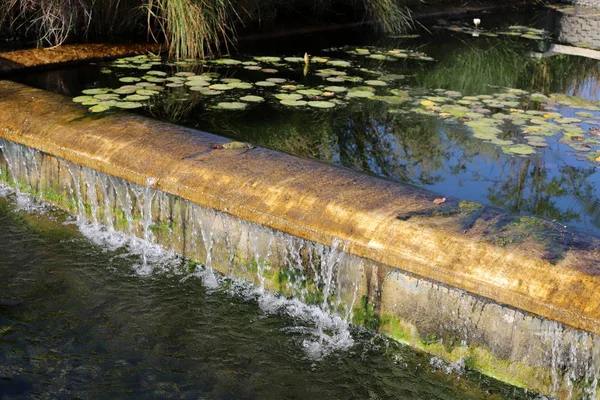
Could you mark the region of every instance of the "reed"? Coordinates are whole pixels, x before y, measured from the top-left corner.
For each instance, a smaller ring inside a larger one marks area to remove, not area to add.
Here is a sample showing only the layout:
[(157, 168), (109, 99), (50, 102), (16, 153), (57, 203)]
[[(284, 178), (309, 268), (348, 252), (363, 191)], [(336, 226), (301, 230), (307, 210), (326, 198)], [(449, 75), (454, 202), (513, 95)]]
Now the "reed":
[[(378, 26), (386, 32), (395, 33), (403, 31), (411, 22), (409, 10), (402, 6), (404, 0), (0, 0), (0, 36), (17, 38), (22, 41), (36, 41), (38, 46), (57, 46), (71, 40), (87, 40), (89, 36), (108, 35), (126, 35), (130, 37), (147, 33), (148, 38), (167, 42), (171, 56), (179, 58), (204, 57), (226, 48), (236, 37), (235, 28), (247, 21), (263, 21), (266, 14), (271, 21), (277, 19), (280, 11), (291, 13), (299, 9), (297, 16), (299, 22), (320, 16), (324, 19), (342, 9), (348, 14), (348, 19), (360, 19), (376, 21)], [(309, 15), (303, 13), (308, 9)]]

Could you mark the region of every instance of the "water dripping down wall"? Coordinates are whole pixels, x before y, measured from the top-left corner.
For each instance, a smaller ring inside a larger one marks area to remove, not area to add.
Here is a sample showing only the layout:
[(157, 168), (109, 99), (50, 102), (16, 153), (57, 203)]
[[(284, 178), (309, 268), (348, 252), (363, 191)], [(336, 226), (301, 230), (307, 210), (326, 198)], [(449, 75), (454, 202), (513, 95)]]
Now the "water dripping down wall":
[(178, 264), (186, 274), (201, 274), (207, 287), (217, 288), (219, 276), (227, 276), (253, 283), (251, 290), (266, 311), (292, 313), (314, 320), (315, 340), (304, 343), (308, 353), (317, 358), (326, 354), (325, 348), (346, 348), (352, 344), (347, 324), (353, 322), (384, 333), (411, 346), (478, 370), (504, 381), (559, 398), (599, 398), (597, 388), (600, 375), (600, 339), (595, 335), (509, 307), (346, 253), (347, 244), (339, 240), (326, 244), (314, 243), (215, 211), (151, 188), (152, 177), (146, 186), (140, 186), (5, 140), (0, 139), (0, 180), (17, 190), (66, 210), (76, 216), (80, 229), (94, 240), (113, 247), (126, 246), (140, 257), (139, 273), (151, 273), (157, 258), (168, 263), (169, 257), (196, 261), (203, 265), (202, 271), (191, 264)]

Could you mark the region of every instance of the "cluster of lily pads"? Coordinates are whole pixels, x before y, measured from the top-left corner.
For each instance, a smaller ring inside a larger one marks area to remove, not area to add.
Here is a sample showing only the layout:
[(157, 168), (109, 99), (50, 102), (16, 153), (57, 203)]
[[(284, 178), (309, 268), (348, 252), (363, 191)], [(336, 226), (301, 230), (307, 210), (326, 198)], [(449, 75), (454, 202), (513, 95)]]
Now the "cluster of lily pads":
[[(122, 86), (118, 87), (90, 88), (83, 91), (81, 96), (74, 97), (73, 101), (89, 107), (89, 112), (103, 112), (113, 108), (133, 109), (142, 107), (161, 97), (163, 93), (178, 91), (182, 99), (193, 94), (203, 96), (207, 107), (213, 109), (242, 110), (252, 104), (261, 103), (267, 100), (276, 101), (281, 105), (289, 107), (333, 108), (353, 100), (365, 98), (392, 102), (395, 96), (406, 97), (404, 92), (394, 90), (390, 85), (395, 82), (404, 79), (404, 75), (390, 74), (365, 68), (356, 68), (354, 62), (326, 57), (313, 57), (308, 61), (303, 57), (286, 57), (262, 56), (243, 61), (231, 58), (224, 58), (205, 61), (187, 60), (172, 62), (162, 62), (160, 58), (150, 55), (120, 58), (101, 70), (105, 74), (115, 75)], [(310, 74), (323, 80), (321, 84), (307, 86), (288, 77), (295, 74), (300, 76)], [(412, 57), (424, 59), (427, 55), (405, 51)], [(245, 76), (251, 75), (251, 79), (243, 80), (232, 76), (239, 72)], [(387, 52), (398, 55), (401, 50)]]
[[(461, 123), (472, 131), (474, 137), (501, 147), (506, 154), (528, 155), (536, 153), (536, 148), (548, 147), (548, 139), (561, 133), (560, 143), (567, 145), (583, 158), (599, 161), (600, 147), (600, 105), (595, 102), (563, 95), (554, 94), (548, 97), (540, 93), (531, 93), (518, 89), (506, 88), (493, 95), (463, 96), (460, 92), (437, 89), (432, 94), (415, 97), (412, 112), (434, 115), (447, 120)], [(558, 111), (558, 106), (567, 106), (577, 117), (567, 117)]]
[(550, 38), (550, 34), (547, 30), (516, 25), (500, 30), (492, 30), (490, 31), (480, 28), (463, 24), (443, 24), (435, 26), (435, 28), (449, 30), (455, 32), (464, 33), (473, 36), (478, 36), (497, 37), (500, 35), (516, 37), (533, 40), (545, 40)]

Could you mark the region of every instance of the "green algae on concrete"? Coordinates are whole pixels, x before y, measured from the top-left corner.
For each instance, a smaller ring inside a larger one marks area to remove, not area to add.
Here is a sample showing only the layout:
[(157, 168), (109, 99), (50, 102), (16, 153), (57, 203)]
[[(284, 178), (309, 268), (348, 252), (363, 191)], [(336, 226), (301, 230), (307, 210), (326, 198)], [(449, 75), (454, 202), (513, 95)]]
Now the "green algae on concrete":
[[(488, 327), (469, 319), (466, 347), (487, 349), (495, 358), (525, 362), (533, 368), (549, 369), (547, 354), (530, 328), (539, 321), (558, 327), (562, 333), (554, 338), (567, 350), (570, 345), (565, 332), (576, 332), (594, 345), (596, 336), (576, 329), (600, 333), (598, 302), (589, 302), (589, 293), (598, 293), (598, 241), (569, 232), (551, 240), (565, 241), (559, 258), (545, 258), (535, 237), (503, 248), (488, 241), (489, 231), (536, 226), (527, 220), (511, 226), (516, 216), (450, 199), (447, 206), (459, 212), (423, 218), (422, 213), (443, 208), (432, 205), (433, 194), (318, 163), (262, 149), (222, 151), (212, 149), (227, 139), (123, 113), (94, 119), (63, 97), (9, 82), (0, 82), (0, 107), (7, 112), (0, 115), (0, 137), (42, 151), (47, 160), (67, 160), (38, 162), (44, 170), (41, 188), (26, 181), (36, 178), (23, 173), (24, 188), (44, 196), (44, 184), (59, 176), (65, 184), (74, 178), (58, 165), (76, 163), (101, 172), (94, 173), (83, 167), (76, 175), (94, 174), (97, 184), (90, 186), (99, 189), (116, 176), (161, 194), (151, 208), (156, 230), (149, 230), (160, 244), (196, 261), (206, 261), (206, 249), (187, 224), (197, 208), (202, 206), (205, 219), (214, 209), (230, 217), (236, 243), (247, 243), (249, 228), (262, 244), (278, 231), (302, 241), (341, 248), (348, 257), (358, 257), (351, 267), (346, 266), (343, 283), (332, 309), (356, 310), (356, 321), (385, 331), (393, 319), (406, 319), (397, 289), (390, 285), (410, 273), (441, 284), (430, 293), (460, 294), (467, 304), (480, 296), (487, 298), (480, 310), (499, 310)], [(223, 248), (216, 249), (211, 266), (223, 273), (232, 273), (234, 266), (246, 266), (245, 272), (236, 267), (236, 274), (271, 289), (289, 293), (292, 279), (302, 271), (285, 272), (285, 253), (304, 246), (296, 243), (292, 246), (274, 244), (267, 257), (258, 258), (244, 245), (231, 254)], [(453, 336), (457, 329), (439, 310), (445, 307), (440, 303), (423, 302), (429, 317), (413, 322), (415, 329), (411, 345), (445, 350), (461, 347)], [(113, 207), (91, 207), (83, 205), (85, 215), (95, 210), (97, 220), (113, 219), (141, 237), (141, 215)], [(500, 364), (482, 361), (474, 350), (468, 350), (469, 364), (484, 369), (493, 364), (488, 373), (514, 383), (523, 378), (510, 368), (502, 370)], [(488, 329), (504, 322), (512, 326), (507, 310), (528, 320), (516, 332), (524, 339), (514, 342), (504, 334), (512, 329)], [(305, 301), (334, 301), (320, 294), (316, 275), (307, 275)], [(67, 187), (54, 186), (47, 196), (71, 195)], [(419, 291), (408, 292), (412, 312), (422, 296)], [(545, 379), (538, 379), (543, 383), (527, 382), (526, 387), (543, 386), (538, 390), (552, 394)], [(91, 205), (92, 197), (82, 185), (82, 201)], [(103, 205), (102, 191), (96, 190), (96, 204)], [(320, 257), (298, 256), (305, 264)], [(474, 216), (466, 230), (463, 223), (465, 216)], [(417, 216), (399, 220), (398, 215)], [(133, 215), (128, 221), (123, 214)], [(128, 186), (121, 182), (116, 187)]]

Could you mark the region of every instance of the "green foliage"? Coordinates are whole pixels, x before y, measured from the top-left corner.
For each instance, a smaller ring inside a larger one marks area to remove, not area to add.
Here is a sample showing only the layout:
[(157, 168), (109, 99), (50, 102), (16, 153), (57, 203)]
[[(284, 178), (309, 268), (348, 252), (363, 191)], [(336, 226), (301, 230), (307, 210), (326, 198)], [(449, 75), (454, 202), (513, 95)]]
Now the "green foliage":
[[(166, 41), (171, 56), (178, 58), (202, 58), (227, 48), (227, 44), (235, 40), (235, 26), (246, 21), (262, 21), (265, 15), (262, 10), (269, 8), (274, 19), (279, 10), (288, 10), (312, 8), (313, 16), (325, 14), (338, 6), (340, 2), (329, 0), (318, 1), (318, 7), (307, 0), (243, 0), (239, 1), (225, 0), (5, 0), (0, 3), (0, 35), (12, 36), (24, 40), (36, 40), (39, 46), (58, 46), (72, 39), (86, 39), (89, 34), (108, 35), (140, 35), (147, 31), (148, 37), (158, 41)], [(343, 0), (352, 11), (376, 22), (381, 29), (389, 33), (403, 32), (411, 23), (410, 13), (395, 0)], [(298, 12), (298, 17), (305, 21), (307, 17)]]

